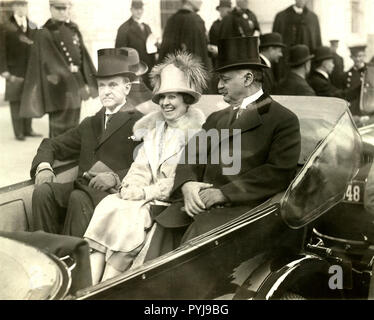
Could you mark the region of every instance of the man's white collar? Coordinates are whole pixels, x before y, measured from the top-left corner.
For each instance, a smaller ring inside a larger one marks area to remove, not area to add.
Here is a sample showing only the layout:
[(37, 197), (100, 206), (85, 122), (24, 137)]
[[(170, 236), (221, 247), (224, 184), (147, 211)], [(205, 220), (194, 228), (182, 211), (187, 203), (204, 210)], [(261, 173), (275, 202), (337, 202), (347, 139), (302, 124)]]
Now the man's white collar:
[(118, 106), (112, 111), (111, 111), (108, 109), (105, 110), (105, 114), (108, 116), (109, 115), (115, 114), (124, 106), (126, 102)]
[(272, 67), (272, 65), (270, 61), (266, 56), (261, 53), (260, 52), (260, 57), (264, 60), (266, 65), (270, 68)]
[[(248, 105), (249, 105), (258, 100), (264, 93), (262, 89), (261, 89), (254, 94), (250, 96), (243, 99), (242, 103), (240, 107), (242, 109), (246, 109)], [(233, 110), (238, 109), (238, 107), (237, 107)]]
[(298, 14), (302, 14), (304, 10), (303, 8), (300, 8), (295, 5), (293, 7), (294, 11)]
[(329, 76), (327, 72), (323, 70), (317, 68), (316, 71), (323, 75), (326, 79), (329, 79)]

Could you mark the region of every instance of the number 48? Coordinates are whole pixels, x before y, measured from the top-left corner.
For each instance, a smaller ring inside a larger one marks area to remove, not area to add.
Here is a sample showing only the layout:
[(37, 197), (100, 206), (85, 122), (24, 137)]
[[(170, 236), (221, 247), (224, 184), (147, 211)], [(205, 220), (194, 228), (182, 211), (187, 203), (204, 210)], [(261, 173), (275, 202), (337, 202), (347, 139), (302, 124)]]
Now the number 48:
[(348, 201), (359, 202), (360, 200), (360, 186), (356, 185), (355, 186), (349, 185), (346, 192), (345, 196)]

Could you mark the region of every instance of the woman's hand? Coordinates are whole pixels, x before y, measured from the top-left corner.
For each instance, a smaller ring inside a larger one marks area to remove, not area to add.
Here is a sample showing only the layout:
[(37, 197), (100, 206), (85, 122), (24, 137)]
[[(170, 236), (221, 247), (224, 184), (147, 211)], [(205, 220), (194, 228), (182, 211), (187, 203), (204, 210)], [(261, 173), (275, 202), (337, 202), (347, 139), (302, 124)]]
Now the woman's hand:
[(143, 189), (144, 188), (136, 187), (123, 187), (121, 190), (120, 195), (123, 200), (128, 200), (132, 201), (145, 200), (145, 193)]

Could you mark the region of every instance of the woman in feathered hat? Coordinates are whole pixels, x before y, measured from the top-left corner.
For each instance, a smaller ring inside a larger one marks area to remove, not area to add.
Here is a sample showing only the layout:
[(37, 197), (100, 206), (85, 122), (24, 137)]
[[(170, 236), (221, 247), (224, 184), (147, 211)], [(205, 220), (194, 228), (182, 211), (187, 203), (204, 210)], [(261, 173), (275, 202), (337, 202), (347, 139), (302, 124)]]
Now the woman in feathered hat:
[(152, 220), (150, 216), (150, 207), (155, 204), (167, 206), (169, 197), (174, 181), (175, 171), (184, 147), (190, 137), (200, 129), (205, 120), (204, 115), (198, 108), (189, 107), (200, 99), (202, 90), (206, 88), (207, 74), (201, 63), (190, 54), (181, 52), (168, 56), (162, 64), (155, 66), (151, 73), (151, 78), (154, 85), (154, 92), (153, 101), (159, 104), (161, 110), (146, 115), (134, 125), (134, 134), (133, 139), (144, 139), (138, 151), (135, 160), (123, 181), (119, 193), (111, 195), (103, 199), (96, 208), (92, 219), (86, 232), (85, 237), (93, 250), (91, 261), (93, 284), (113, 277), (127, 270), (144, 245), (146, 235), (152, 226)]

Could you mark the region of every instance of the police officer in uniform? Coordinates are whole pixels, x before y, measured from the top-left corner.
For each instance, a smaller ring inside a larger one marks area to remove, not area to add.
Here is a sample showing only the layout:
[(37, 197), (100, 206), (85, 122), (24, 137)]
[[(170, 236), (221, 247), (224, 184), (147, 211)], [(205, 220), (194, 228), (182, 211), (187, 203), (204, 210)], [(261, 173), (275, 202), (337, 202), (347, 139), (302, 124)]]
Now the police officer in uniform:
[(21, 113), (27, 117), (40, 117), (47, 113), (49, 114), (49, 134), (51, 138), (58, 136), (75, 127), (79, 124), (81, 104), (83, 100), (97, 96), (97, 84), (94, 76), (96, 71), (85, 47), (82, 36), (77, 25), (70, 21), (70, 12), (71, 4), (70, 0), (50, 0), (51, 17), (37, 34), (35, 38), (35, 44), (31, 51), (28, 71), (25, 78), (25, 86), (21, 103)]

